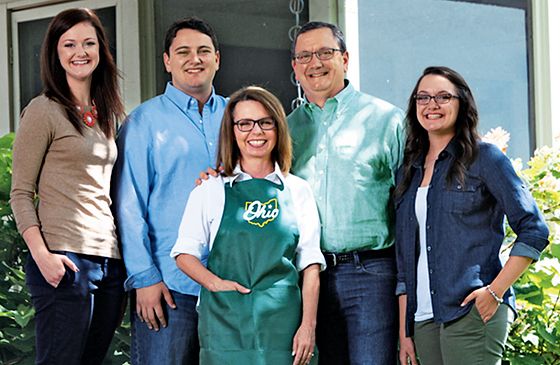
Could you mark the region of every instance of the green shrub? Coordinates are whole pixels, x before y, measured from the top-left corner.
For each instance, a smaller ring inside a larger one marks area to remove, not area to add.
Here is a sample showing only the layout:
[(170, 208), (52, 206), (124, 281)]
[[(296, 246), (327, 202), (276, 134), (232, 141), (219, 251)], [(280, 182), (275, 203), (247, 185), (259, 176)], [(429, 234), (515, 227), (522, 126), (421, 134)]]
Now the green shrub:
[[(545, 365), (560, 364), (560, 184), (560, 148), (553, 149), (544, 147), (535, 151), (535, 155), (528, 163), (528, 168), (518, 172), (524, 179), (544, 215), (550, 230), (550, 244), (544, 251), (540, 260), (531, 266), (513, 286), (517, 297), (517, 307), (519, 316), (512, 326), (506, 348), (506, 357), (512, 365)], [(512, 242), (515, 236), (508, 226), (507, 240)], [(516, 165), (520, 166), (519, 161)]]
[[(15, 134), (11, 133), (0, 138), (0, 364), (13, 365), (11, 364), (25, 365), (34, 363), (34, 310), (32, 306), (30, 297), (25, 286), (25, 275), (23, 270), (28, 251), (24, 242), (17, 230), (9, 202), (9, 197), (11, 185), (12, 161), (12, 146)], [(130, 357), (130, 324), (126, 315), (125, 320), (116, 333), (109, 352), (112, 356), (108, 355), (104, 364), (126, 364)]]

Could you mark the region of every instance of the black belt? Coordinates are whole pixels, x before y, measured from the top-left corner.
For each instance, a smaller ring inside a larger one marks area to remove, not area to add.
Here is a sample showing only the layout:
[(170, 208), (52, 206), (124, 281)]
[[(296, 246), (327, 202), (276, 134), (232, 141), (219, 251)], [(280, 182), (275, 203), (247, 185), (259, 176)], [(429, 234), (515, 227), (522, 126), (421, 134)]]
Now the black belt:
[(395, 253), (394, 246), (383, 249), (378, 250), (356, 251), (341, 253), (323, 252), (326, 261), (327, 267), (333, 267), (339, 264), (346, 263), (354, 262), (355, 255), (357, 256), (360, 262), (364, 260), (380, 258), (391, 258), (395, 257)]

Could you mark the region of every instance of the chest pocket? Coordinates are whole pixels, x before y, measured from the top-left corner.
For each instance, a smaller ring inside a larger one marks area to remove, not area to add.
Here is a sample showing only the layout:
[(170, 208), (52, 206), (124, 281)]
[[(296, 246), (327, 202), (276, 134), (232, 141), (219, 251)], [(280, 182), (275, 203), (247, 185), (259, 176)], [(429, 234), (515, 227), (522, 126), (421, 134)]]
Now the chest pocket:
[(483, 186), (480, 181), (472, 178), (466, 177), (464, 183), (460, 183), (459, 181), (454, 181), (452, 185), (447, 187), (445, 191), (446, 199), (445, 207), (447, 207), (451, 213), (464, 214), (464, 215), (478, 211), (483, 206), (482, 190)]

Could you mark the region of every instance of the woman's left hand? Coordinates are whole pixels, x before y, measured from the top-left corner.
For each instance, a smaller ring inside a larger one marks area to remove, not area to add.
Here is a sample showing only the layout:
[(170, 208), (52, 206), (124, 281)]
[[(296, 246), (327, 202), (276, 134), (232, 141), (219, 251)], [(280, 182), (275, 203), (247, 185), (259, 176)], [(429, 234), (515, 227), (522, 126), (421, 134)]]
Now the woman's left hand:
[(475, 305), (484, 323), (487, 323), (494, 315), (499, 307), (499, 303), (497, 302), (486, 288), (487, 287), (482, 287), (472, 292), (466, 297), (461, 305), (462, 306), (466, 305), (473, 300), (475, 300)]
[(292, 355), (294, 358), (293, 365), (304, 365), (309, 364), (311, 360), (314, 355), (315, 341), (315, 327), (310, 325), (301, 324), (294, 337), (293, 342), (293, 348)]

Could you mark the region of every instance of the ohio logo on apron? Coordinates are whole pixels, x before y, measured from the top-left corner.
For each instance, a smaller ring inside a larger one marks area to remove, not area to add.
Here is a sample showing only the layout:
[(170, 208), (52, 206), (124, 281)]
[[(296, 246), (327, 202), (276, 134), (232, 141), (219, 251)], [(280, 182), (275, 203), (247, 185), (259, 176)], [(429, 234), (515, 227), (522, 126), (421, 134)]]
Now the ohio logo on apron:
[(250, 224), (255, 225), (262, 228), (267, 224), (272, 221), (277, 217), (279, 213), (278, 204), (278, 198), (273, 198), (263, 203), (258, 200), (245, 202), (245, 211), (242, 218)]

